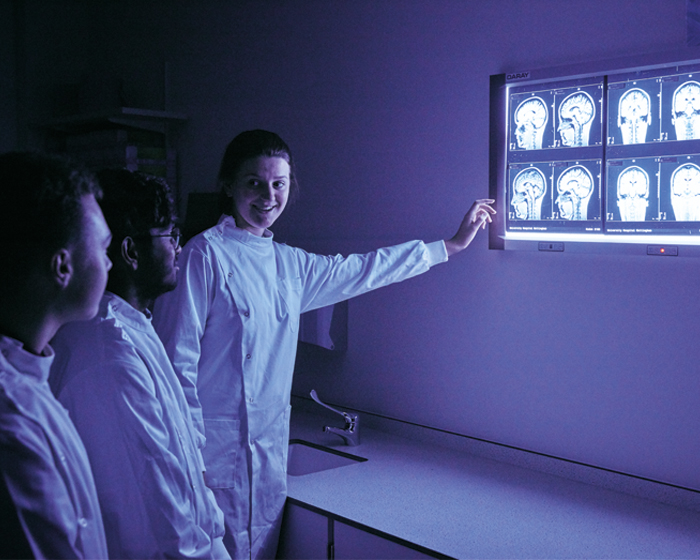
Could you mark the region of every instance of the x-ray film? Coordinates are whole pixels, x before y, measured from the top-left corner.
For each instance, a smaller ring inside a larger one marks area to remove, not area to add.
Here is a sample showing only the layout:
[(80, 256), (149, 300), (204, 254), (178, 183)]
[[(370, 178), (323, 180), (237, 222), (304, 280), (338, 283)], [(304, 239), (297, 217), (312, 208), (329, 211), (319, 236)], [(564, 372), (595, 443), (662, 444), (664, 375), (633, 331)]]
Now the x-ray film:
[(513, 151), (521, 151), (593, 146), (602, 144), (602, 104), (603, 84), (602, 80), (587, 80), (586, 84), (566, 87), (556, 83), (541, 85), (524, 91), (520, 87), (511, 92), (509, 98), (509, 149)]
[(658, 78), (643, 80), (633, 80), (608, 84), (608, 145), (625, 145), (649, 143), (661, 140), (660, 127), (661, 121), (660, 108), (661, 84)]
[(512, 165), (509, 170), (510, 180), (510, 202), (509, 215), (511, 220), (531, 222), (552, 219), (552, 201), (553, 197), (552, 186), (552, 172), (550, 164), (534, 163), (529, 165)]
[[(656, 158), (636, 158), (627, 160), (608, 160), (606, 172), (606, 198), (607, 222), (624, 222), (629, 224), (656, 220), (660, 220), (659, 200), (658, 163)], [(633, 233), (634, 226), (630, 225), (629, 230)]]
[(555, 188), (555, 218), (571, 222), (578, 221), (601, 221), (600, 182), (600, 161), (584, 161), (582, 162), (568, 162), (564, 165), (560, 163), (553, 163), (554, 175), (553, 179)]
[(691, 234), (700, 232), (700, 155), (668, 156), (611, 160), (607, 161), (607, 231), (614, 233), (676, 233)]
[(660, 78), (661, 82), (661, 141), (667, 141), (700, 140), (700, 73), (692, 74), (668, 76)]
[(522, 164), (513, 164), (509, 165), (508, 229), (512, 231), (601, 231), (601, 209), (600, 188), (601, 160), (568, 162), (556, 161)]
[(585, 87), (563, 88), (555, 91), (555, 124), (556, 132), (555, 147), (575, 147), (594, 146), (602, 144), (602, 85), (594, 85)]
[(554, 135), (552, 109), (553, 105), (553, 94), (549, 91), (538, 91), (511, 95), (510, 102), (510, 150), (540, 150), (544, 148), (550, 148), (554, 146)]

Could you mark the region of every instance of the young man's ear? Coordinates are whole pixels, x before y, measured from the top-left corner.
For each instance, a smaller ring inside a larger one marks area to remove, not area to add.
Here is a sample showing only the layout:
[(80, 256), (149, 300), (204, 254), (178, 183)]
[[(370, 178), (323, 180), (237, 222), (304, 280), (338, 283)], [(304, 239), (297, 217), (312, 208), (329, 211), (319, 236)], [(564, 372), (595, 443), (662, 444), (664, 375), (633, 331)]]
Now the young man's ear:
[(127, 236), (122, 241), (120, 245), (120, 254), (124, 262), (129, 269), (135, 271), (138, 267), (138, 252), (134, 241), (132, 237)]
[(53, 254), (51, 261), (51, 272), (53, 278), (61, 289), (65, 289), (68, 285), (73, 275), (73, 270), (72, 255), (70, 250), (66, 248), (62, 248)]

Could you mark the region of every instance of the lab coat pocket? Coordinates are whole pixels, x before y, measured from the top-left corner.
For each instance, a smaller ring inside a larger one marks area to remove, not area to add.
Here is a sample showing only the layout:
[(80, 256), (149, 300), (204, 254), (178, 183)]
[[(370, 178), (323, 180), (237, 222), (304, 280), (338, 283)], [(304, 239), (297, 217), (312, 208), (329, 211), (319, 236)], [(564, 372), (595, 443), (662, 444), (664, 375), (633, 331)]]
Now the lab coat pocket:
[(279, 298), (276, 312), (279, 323), (287, 323), (289, 329), (293, 332), (297, 332), (299, 323), (302, 288), (302, 282), (300, 277), (290, 277), (286, 278), (279, 278), (278, 287)]
[(203, 450), (203, 454), (207, 470), (206, 475), (207, 485), (211, 488), (235, 488), (236, 460), (240, 444), (240, 421), (232, 419), (212, 419), (204, 418), (206, 434), (206, 444)]

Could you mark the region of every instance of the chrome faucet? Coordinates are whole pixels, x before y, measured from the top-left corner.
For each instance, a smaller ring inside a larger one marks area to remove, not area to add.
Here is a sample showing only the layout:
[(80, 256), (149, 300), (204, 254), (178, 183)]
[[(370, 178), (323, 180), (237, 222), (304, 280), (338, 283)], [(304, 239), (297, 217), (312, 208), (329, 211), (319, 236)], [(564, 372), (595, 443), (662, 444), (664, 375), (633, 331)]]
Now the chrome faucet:
[(319, 399), (315, 390), (311, 390), (310, 395), (313, 400), (322, 406), (344, 417), (345, 421), (344, 428), (329, 426), (324, 426), (324, 432), (332, 433), (341, 437), (347, 446), (356, 446), (360, 444), (359, 423), (359, 419), (358, 415), (340, 411), (324, 403)]

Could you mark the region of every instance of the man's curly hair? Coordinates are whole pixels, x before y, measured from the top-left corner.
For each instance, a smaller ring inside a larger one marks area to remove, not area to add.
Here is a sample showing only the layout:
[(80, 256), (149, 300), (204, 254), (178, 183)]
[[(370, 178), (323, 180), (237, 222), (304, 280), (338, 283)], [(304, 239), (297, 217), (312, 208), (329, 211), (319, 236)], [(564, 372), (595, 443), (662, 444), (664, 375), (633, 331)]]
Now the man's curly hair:
[(104, 194), (100, 205), (113, 237), (109, 252), (109, 257), (113, 260), (118, 257), (119, 246), (126, 236), (135, 237), (148, 234), (150, 229), (167, 227), (176, 221), (175, 206), (170, 189), (164, 179), (136, 171), (133, 172), (125, 169), (106, 169), (98, 172), (97, 176)]

